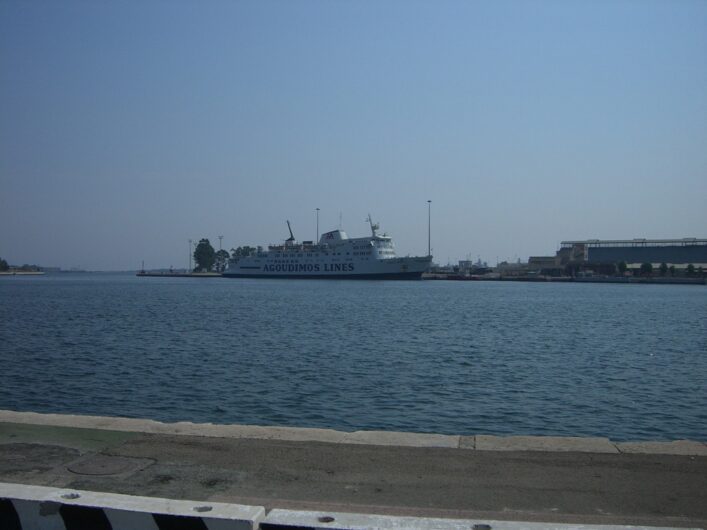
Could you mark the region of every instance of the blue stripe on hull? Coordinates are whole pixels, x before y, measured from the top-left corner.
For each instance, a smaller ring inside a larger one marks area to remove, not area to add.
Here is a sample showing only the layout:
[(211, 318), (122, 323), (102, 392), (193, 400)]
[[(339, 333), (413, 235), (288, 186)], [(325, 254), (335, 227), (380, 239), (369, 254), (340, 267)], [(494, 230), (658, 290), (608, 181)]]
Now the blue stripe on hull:
[(338, 280), (344, 279), (347, 280), (420, 280), (423, 272), (376, 273), (370, 274), (351, 274), (329, 275), (293, 275), (257, 274), (229, 273), (225, 272), (222, 277), (239, 278), (296, 279), (315, 279)]

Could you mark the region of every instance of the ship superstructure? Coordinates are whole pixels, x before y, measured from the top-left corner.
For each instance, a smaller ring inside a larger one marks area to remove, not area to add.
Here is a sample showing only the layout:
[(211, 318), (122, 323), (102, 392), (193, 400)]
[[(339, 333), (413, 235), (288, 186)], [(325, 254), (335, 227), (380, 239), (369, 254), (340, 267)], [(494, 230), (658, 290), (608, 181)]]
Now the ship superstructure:
[(266, 250), (260, 247), (249, 256), (231, 258), (224, 275), (230, 277), (334, 279), (420, 279), (422, 274), (430, 267), (432, 256), (410, 257), (397, 257), (391, 237), (384, 233), (379, 235), (379, 225), (374, 223), (369, 215), (367, 220), (371, 230), (371, 237), (349, 238), (343, 230), (337, 229), (322, 234), (318, 242), (308, 241), (297, 242), (294, 236), (289, 221), (287, 222), (290, 236), (283, 244), (271, 245)]

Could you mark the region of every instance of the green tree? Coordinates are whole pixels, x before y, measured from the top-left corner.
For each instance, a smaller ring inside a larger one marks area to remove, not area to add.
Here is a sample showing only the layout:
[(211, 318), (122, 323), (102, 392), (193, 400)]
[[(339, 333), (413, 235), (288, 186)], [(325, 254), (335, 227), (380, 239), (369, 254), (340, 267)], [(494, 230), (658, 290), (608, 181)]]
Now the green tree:
[(695, 272), (695, 268), (693, 264), (688, 264), (686, 271), (688, 276), (693, 276)]
[(234, 259), (248, 256), (255, 252), (257, 248), (244, 245), (246, 246), (240, 246), (236, 248), (232, 248), (231, 251), (232, 256)]
[(220, 272), (224, 271), (228, 262), (229, 257), (229, 253), (225, 250), (221, 249), (215, 253), (215, 267), (216, 271)]
[(645, 276), (649, 276), (652, 274), (653, 268), (652, 264), (650, 263), (643, 263), (640, 268), (640, 271), (641, 275)]
[(7, 271), (9, 270), (9, 266), (7, 262), (4, 259), (0, 258), (0, 271)]
[(668, 268), (671, 277), (674, 277), (676, 272), (676, 269), (674, 265), (672, 265)]
[(193, 271), (211, 271), (216, 260), (216, 254), (214, 249), (207, 238), (205, 238), (200, 240), (195, 250), (193, 255), (196, 265)]
[(623, 261), (620, 261), (617, 265), (618, 270), (621, 276), (622, 274), (622, 276), (626, 273), (628, 266), (627, 268), (627, 264)]
[(666, 276), (667, 270), (668, 272), (668, 267), (666, 263), (664, 262), (659, 266), (660, 276)]
[(702, 266), (699, 266), (697, 270), (698, 274), (700, 277), (704, 277), (704, 271)]

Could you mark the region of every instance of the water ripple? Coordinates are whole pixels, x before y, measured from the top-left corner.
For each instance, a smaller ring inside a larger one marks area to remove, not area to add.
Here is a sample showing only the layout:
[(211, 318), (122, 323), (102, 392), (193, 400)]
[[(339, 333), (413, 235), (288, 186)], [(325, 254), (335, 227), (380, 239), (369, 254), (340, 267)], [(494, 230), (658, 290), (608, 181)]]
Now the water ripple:
[(347, 282), (161, 279), (146, 279), (125, 275), (75, 275), (0, 279), (0, 407), (19, 410), (146, 417), (160, 420), (321, 427), (348, 430), (375, 429), (464, 434), (480, 433), (608, 436), (614, 439), (707, 439), (707, 290), (700, 287), (449, 282)]

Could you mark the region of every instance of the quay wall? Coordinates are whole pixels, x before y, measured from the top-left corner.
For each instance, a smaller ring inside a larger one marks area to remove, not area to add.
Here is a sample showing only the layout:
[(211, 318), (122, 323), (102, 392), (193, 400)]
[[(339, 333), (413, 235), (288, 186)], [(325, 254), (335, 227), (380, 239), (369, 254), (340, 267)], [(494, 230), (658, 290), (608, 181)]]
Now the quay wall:
[(281, 440), (297, 442), (315, 442), (410, 447), (430, 447), (487, 451), (548, 451), (602, 453), (628, 453), (690, 455), (707, 456), (707, 441), (688, 440), (615, 442), (604, 437), (517, 436), (473, 435), (455, 435), (386, 431), (357, 431), (351, 432), (329, 429), (243, 425), (202, 424), (187, 422), (166, 423), (153, 420), (82, 415), (48, 414), (0, 410), (0, 422), (142, 433), (155, 434), (202, 436), (206, 437)]
[(605, 438), (471, 435), (467, 436), (375, 431), (347, 432), (321, 429), (177, 423), (127, 418), (49, 414), (0, 410), (0, 530), (73, 529), (160, 530), (165, 528), (227, 530), (299, 528), (451, 530), (589, 529), (707, 528), (707, 443), (702, 441), (636, 442), (617, 443)]

